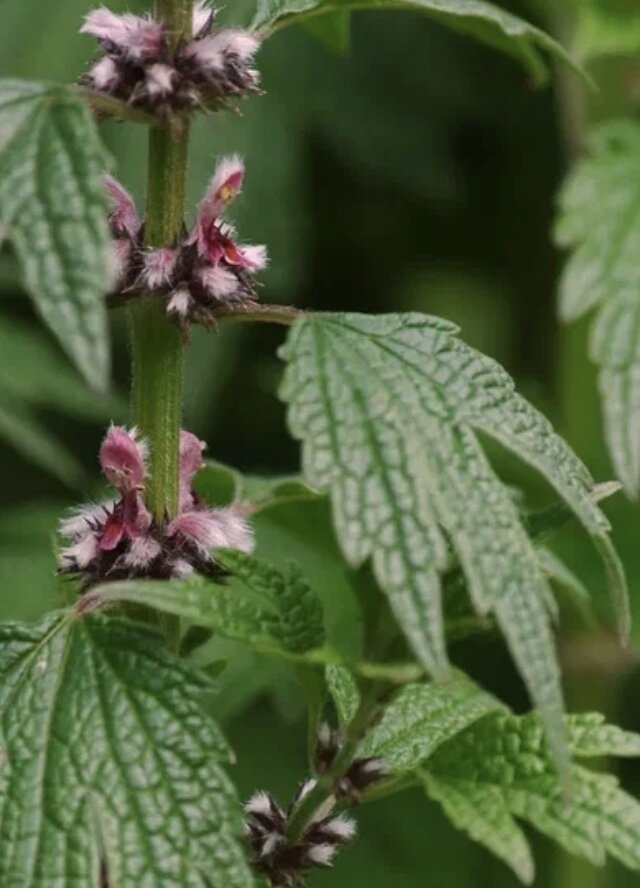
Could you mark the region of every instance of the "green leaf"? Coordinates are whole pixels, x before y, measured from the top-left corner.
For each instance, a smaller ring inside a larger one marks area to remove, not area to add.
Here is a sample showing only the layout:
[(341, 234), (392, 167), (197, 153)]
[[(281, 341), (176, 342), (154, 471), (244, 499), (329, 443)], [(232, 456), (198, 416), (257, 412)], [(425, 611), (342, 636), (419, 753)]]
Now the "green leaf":
[(503, 707), (494, 697), (478, 687), (463, 675), (457, 674), (451, 681), (441, 684), (434, 683), (409, 685), (402, 689), (384, 712), (382, 720), (367, 737), (360, 751), (361, 756), (380, 756), (393, 771), (414, 771), (421, 765), (442, 745), (479, 719)]
[(75, 457), (52, 436), (45, 425), (40, 422), (29, 408), (22, 402), (0, 390), (0, 437), (30, 462), (56, 477), (71, 487), (79, 487), (83, 478), (83, 469)]
[(225, 637), (245, 642), (266, 652), (300, 654), (321, 646), (324, 641), (321, 604), (295, 565), (289, 564), (286, 571), (281, 571), (249, 555), (229, 550), (216, 550), (216, 560), (234, 574), (224, 585), (200, 577), (183, 581), (162, 581), (142, 580), (108, 583), (89, 592), (79, 605), (81, 611), (120, 601), (145, 605), (186, 619), (199, 626), (208, 628)]
[[(544, 715), (559, 761), (563, 756), (561, 717), (562, 703), (557, 664), (546, 606), (549, 590), (511, 494), (492, 471), (475, 434), (485, 432), (539, 470), (562, 497), (594, 539), (607, 563), (616, 557), (608, 538), (609, 524), (591, 496), (592, 480), (586, 468), (541, 415), (514, 391), (513, 381), (499, 365), (457, 340), (455, 327), (443, 320), (417, 314), (397, 315), (317, 314), (295, 323), (281, 355), (289, 362), (281, 394), (289, 404), (289, 422), (293, 435), (303, 441), (304, 476), (312, 486), (330, 491), (338, 537), (348, 562), (356, 567), (371, 556), (374, 571), (420, 661), (436, 676), (447, 672), (439, 575), (449, 567), (448, 538), (463, 568), (474, 605), (481, 615), (493, 610), (532, 695)], [(624, 629), (627, 623), (625, 579), (610, 568)]]
[(465, 832), (473, 839), (486, 847), (510, 866), (523, 883), (531, 884), (534, 878), (535, 866), (527, 840), (506, 806), (499, 788), (470, 781), (441, 779), (427, 772), (424, 776), (424, 784), (429, 796), (440, 804), (455, 827)]
[(328, 665), (325, 669), (325, 676), (328, 688), (336, 708), (341, 726), (347, 725), (352, 719), (358, 709), (360, 702), (360, 693), (356, 682), (350, 671), (345, 667), (334, 665)]
[(217, 461), (208, 461), (195, 478), (196, 491), (203, 499), (213, 505), (227, 505), (233, 502), (246, 502), (253, 513), (284, 503), (316, 499), (320, 495), (301, 480), (298, 476), (270, 476), (243, 475), (236, 469)]
[(319, 16), (312, 16), (305, 19), (303, 25), (307, 31), (315, 37), (328, 48), (339, 53), (345, 53), (350, 49), (351, 41), (351, 12), (347, 10), (336, 10), (335, 12)]
[(596, 128), (589, 141), (589, 153), (569, 178), (560, 195), (556, 237), (558, 244), (572, 250), (561, 282), (560, 313), (564, 321), (572, 321), (595, 308), (599, 310), (592, 330), (591, 355), (600, 368), (600, 388), (607, 440), (616, 471), (628, 494), (636, 499), (640, 491), (640, 301), (640, 273), (635, 246), (640, 230), (640, 125), (631, 121), (618, 121)]
[(328, 497), (316, 497), (277, 500), (254, 514), (252, 520), (257, 545), (256, 554), (267, 559), (282, 571), (292, 559), (299, 565), (306, 577), (313, 578), (314, 587), (322, 601), (327, 644), (348, 662), (358, 662), (362, 656), (364, 628), (360, 597), (367, 591), (360, 573), (353, 572), (345, 562), (335, 536)]
[(290, 24), (300, 23), (316, 16), (359, 9), (411, 9), (423, 12), (431, 18), (458, 31), (476, 38), (520, 60), (536, 80), (543, 80), (546, 72), (544, 53), (552, 54), (578, 72), (583, 73), (563, 47), (544, 32), (492, 3), (481, 0), (259, 0), (256, 14), (251, 27), (268, 32), (272, 32)]
[(640, 49), (640, 14), (636, 0), (581, 0), (577, 5), (578, 11), (576, 31), (573, 41), (573, 47), (578, 57), (584, 61), (591, 61), (598, 58), (615, 55), (635, 55)]
[(106, 389), (109, 376), (109, 354), (106, 309), (103, 297), (109, 285), (108, 257), (109, 239), (106, 217), (106, 201), (101, 180), (106, 161), (90, 112), (71, 89), (50, 85), (3, 79), (0, 83), (0, 226), (12, 241), (22, 266), (26, 287), (42, 317), (90, 383), (98, 389)]
[(166, 654), (156, 633), (142, 626), (120, 620), (93, 617), (80, 620), (53, 613), (34, 625), (7, 623), (0, 626), (0, 728), (3, 750), (0, 778), (0, 883), (25, 888), (84, 888), (100, 884), (99, 870), (103, 861), (111, 884), (123, 888), (162, 888), (170, 884), (222, 888), (250, 888), (252, 881), (237, 837), (240, 824), (239, 803), (222, 765), (230, 760), (229, 750), (206, 710), (202, 696), (210, 690), (209, 683)]
[[(454, 822), (512, 866), (519, 877), (528, 884), (533, 881), (533, 866), (524, 838), (513, 821), (513, 816), (525, 820), (575, 854), (597, 865), (604, 865), (607, 853), (636, 870), (640, 870), (640, 804), (620, 788), (616, 779), (610, 775), (591, 771), (576, 764), (571, 769), (571, 793), (568, 797), (547, 750), (542, 724), (537, 714), (522, 717), (500, 714), (483, 719), (439, 749), (426, 764), (425, 785), (428, 793), (441, 803)], [(567, 732), (572, 753), (577, 757), (640, 755), (640, 737), (603, 724), (603, 717), (596, 715), (566, 717)]]

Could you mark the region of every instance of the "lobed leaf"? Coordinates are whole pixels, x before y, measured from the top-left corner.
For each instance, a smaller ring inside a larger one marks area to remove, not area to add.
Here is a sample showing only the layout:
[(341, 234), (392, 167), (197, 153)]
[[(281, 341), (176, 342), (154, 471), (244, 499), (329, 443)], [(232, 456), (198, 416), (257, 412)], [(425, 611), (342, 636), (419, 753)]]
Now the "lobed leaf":
[(320, 15), (344, 13), (358, 9), (411, 9), (422, 12), (436, 21), (481, 41), (519, 59), (537, 81), (544, 79), (546, 72), (544, 53), (549, 53), (579, 72), (583, 73), (563, 47), (543, 31), (492, 3), (481, 0), (259, 0), (252, 27), (270, 33), (289, 24), (299, 23)]
[(98, 389), (106, 389), (109, 375), (109, 355), (106, 310), (103, 297), (109, 285), (109, 238), (106, 217), (106, 201), (101, 179), (107, 161), (89, 110), (71, 89), (51, 85), (3, 79), (0, 83), (0, 229), (13, 243), (22, 267), (26, 287), (42, 317), (89, 382)]
[(608, 537), (609, 524), (592, 496), (593, 482), (586, 468), (541, 415), (515, 392), (511, 377), (497, 364), (456, 339), (456, 328), (443, 320), (417, 314), (399, 315), (317, 314), (295, 323), (282, 354), (288, 364), (281, 395), (289, 405), (289, 422), (293, 435), (303, 441), (303, 475), (313, 487), (330, 491), (338, 537), (348, 562), (355, 567), (370, 557), (377, 578), (418, 658), (431, 673), (441, 678), (447, 671), (439, 576), (451, 565), (448, 540), (461, 564), (475, 608), (481, 615), (493, 610), (532, 695), (543, 714), (558, 761), (566, 760), (562, 738), (562, 698), (547, 605), (550, 590), (510, 492), (496, 477), (478, 442), (477, 431), (490, 435), (541, 472), (592, 536), (608, 568), (624, 632), (628, 622), (625, 581)]
[(478, 720), (503, 706), (494, 697), (481, 689), (463, 675), (457, 673), (450, 682), (439, 684), (434, 683), (409, 685), (402, 689), (385, 710), (381, 721), (365, 739), (359, 755), (382, 757), (388, 767), (395, 771), (413, 771), (429, 759), (436, 749)]
[(637, 183), (640, 170), (640, 125), (630, 121), (616, 121), (597, 128), (589, 140), (589, 153), (566, 182), (560, 195), (556, 234), (557, 243), (572, 250), (561, 282), (560, 312), (564, 321), (572, 321), (595, 308), (598, 312), (592, 331), (591, 356), (600, 369), (599, 381), (607, 442), (616, 471), (628, 494), (635, 498), (640, 491), (640, 296), (640, 269), (637, 262), (636, 242), (640, 234), (640, 187)]
[[(636, 870), (640, 870), (640, 803), (623, 791), (611, 775), (590, 771), (580, 765), (573, 765), (571, 771), (571, 792), (569, 798), (547, 750), (542, 723), (537, 715), (519, 717), (498, 713), (479, 721), (438, 750), (426, 763), (425, 789), (441, 803), (454, 822), (508, 863), (524, 883), (533, 882), (533, 864), (524, 838), (513, 820), (514, 816), (525, 820), (575, 854), (597, 865), (604, 865), (607, 853)], [(572, 753), (579, 757), (640, 754), (640, 738), (604, 724), (599, 715), (567, 716), (567, 732)]]
[(163, 888), (170, 884), (207, 888), (250, 888), (252, 881), (237, 837), (240, 824), (239, 802), (222, 765), (230, 761), (230, 752), (202, 702), (210, 685), (165, 652), (158, 635), (146, 627), (121, 620), (93, 617), (77, 620), (60, 613), (49, 615), (34, 625), (7, 623), (0, 625), (0, 732), (3, 753), (0, 762), (0, 883), (25, 888), (85, 888), (99, 885), (102, 865), (110, 883), (121, 888)]

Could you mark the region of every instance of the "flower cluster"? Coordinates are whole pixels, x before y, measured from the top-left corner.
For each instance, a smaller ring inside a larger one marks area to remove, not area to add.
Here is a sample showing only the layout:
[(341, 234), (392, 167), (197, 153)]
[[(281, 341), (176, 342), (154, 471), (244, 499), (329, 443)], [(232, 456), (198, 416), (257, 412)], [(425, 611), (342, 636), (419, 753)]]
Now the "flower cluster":
[(175, 47), (163, 22), (130, 14), (118, 15), (103, 7), (93, 10), (86, 17), (80, 32), (96, 37), (103, 51), (93, 64), (83, 80), (90, 87), (148, 111), (165, 120), (173, 114), (196, 108), (215, 109), (224, 106), (228, 100), (257, 90), (259, 77), (251, 63), (260, 43), (254, 34), (245, 30), (229, 28), (215, 29), (216, 10), (201, 0), (194, 7), (191, 39), (182, 39)]
[(330, 789), (330, 795), (316, 809), (305, 823), (305, 813), (302, 814), (303, 828), (292, 835), (293, 820), (300, 814), (302, 804), (318, 786), (318, 778), (303, 780), (286, 812), (265, 790), (255, 793), (245, 806), (246, 819), (245, 834), (252, 850), (251, 863), (256, 871), (267, 877), (271, 885), (289, 888), (303, 888), (307, 872), (314, 868), (331, 866), (339, 850), (355, 839), (356, 829), (354, 821), (343, 814), (335, 815), (333, 811), (337, 803), (358, 803), (367, 788), (387, 775), (387, 769), (382, 759), (370, 757), (354, 759), (342, 774), (331, 774), (337, 768), (337, 757), (343, 747), (343, 740), (339, 732), (324, 723), (319, 730), (313, 760), (314, 770)]
[(134, 430), (111, 426), (100, 448), (100, 463), (105, 476), (118, 494), (118, 498), (103, 504), (85, 506), (60, 524), (60, 533), (69, 543), (59, 554), (60, 573), (80, 576), (85, 588), (97, 582), (138, 577), (163, 579), (187, 577), (195, 572), (215, 576), (221, 571), (215, 561), (215, 549), (225, 547), (251, 552), (253, 546), (252, 534), (244, 519), (232, 508), (210, 508), (200, 502), (192, 487), (192, 479), (203, 464), (204, 444), (188, 432), (182, 430), (180, 441), (180, 477), (179, 510), (177, 518), (157, 523), (144, 504), (142, 491), (146, 475), (147, 447)]
[(193, 228), (177, 244), (156, 249), (145, 248), (143, 241), (143, 225), (132, 198), (118, 181), (107, 175), (105, 182), (111, 205), (109, 220), (112, 235), (115, 290), (111, 297), (112, 303), (147, 292), (164, 298), (168, 314), (185, 328), (194, 322), (214, 327), (216, 316), (230, 306), (248, 308), (257, 303), (255, 275), (267, 265), (267, 255), (265, 246), (239, 244), (232, 226), (222, 219), (226, 208), (241, 190), (244, 178), (244, 166), (240, 157), (232, 156), (220, 161), (198, 210)]
[(330, 867), (339, 849), (354, 840), (356, 832), (355, 822), (343, 814), (335, 816), (322, 814), (312, 817), (297, 840), (290, 840), (287, 834), (292, 817), (305, 797), (315, 788), (316, 780), (307, 780), (301, 786), (286, 813), (268, 792), (261, 791), (256, 793), (245, 806), (247, 817), (245, 833), (253, 851), (251, 861), (256, 871), (266, 876), (272, 886), (305, 886), (305, 873), (316, 867)]

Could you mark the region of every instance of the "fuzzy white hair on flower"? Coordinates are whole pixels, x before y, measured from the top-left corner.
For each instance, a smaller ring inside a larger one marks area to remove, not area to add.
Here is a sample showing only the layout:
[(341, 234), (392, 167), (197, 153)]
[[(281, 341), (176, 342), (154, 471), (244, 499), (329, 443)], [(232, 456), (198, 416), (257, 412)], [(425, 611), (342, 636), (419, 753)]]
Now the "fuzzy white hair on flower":
[(286, 838), (281, 833), (274, 831), (269, 833), (265, 836), (260, 854), (263, 857), (267, 857), (271, 855), (280, 847), (286, 843)]
[(242, 29), (225, 29), (212, 35), (193, 42), (186, 49), (187, 54), (195, 58), (200, 64), (214, 71), (221, 71), (225, 66), (230, 56), (242, 63), (249, 62), (259, 49), (260, 41), (253, 33)]
[(208, 30), (216, 16), (216, 10), (205, 0), (199, 0), (194, 4), (192, 26), (194, 39), (200, 38)]
[(322, 833), (326, 836), (342, 842), (349, 842), (354, 839), (357, 830), (355, 821), (343, 814), (341, 814), (322, 824)]
[(239, 251), (245, 263), (250, 270), (254, 272), (261, 271), (266, 268), (268, 263), (267, 248), (263, 245), (243, 245), (239, 247)]
[(337, 853), (336, 847), (326, 843), (310, 846), (307, 853), (308, 859), (313, 863), (319, 866), (323, 866), (328, 867), (332, 866), (335, 857)]
[(174, 271), (178, 257), (178, 252), (172, 248), (167, 247), (153, 250), (149, 250), (144, 253), (143, 260), (144, 265), (143, 274), (146, 283), (151, 290), (169, 284)]
[(100, 7), (87, 14), (80, 31), (116, 47), (131, 59), (139, 61), (146, 58), (151, 58), (162, 50), (166, 40), (163, 24), (149, 17), (143, 17), (127, 14), (119, 15), (104, 7)]
[(272, 799), (266, 791), (257, 791), (245, 804), (244, 809), (247, 814), (267, 816), (267, 817), (272, 815)]
[(60, 555), (60, 564), (62, 568), (68, 565), (76, 565), (82, 569), (86, 568), (97, 556), (99, 547), (98, 541), (93, 533), (89, 533), (72, 545), (61, 550)]
[(120, 79), (120, 73), (119, 68), (115, 61), (108, 56), (104, 56), (95, 63), (90, 70), (89, 76), (94, 86), (97, 90), (106, 90), (113, 89), (117, 84)]
[(180, 288), (173, 293), (167, 304), (167, 311), (178, 316), (183, 319), (187, 317), (192, 303), (192, 299), (188, 290), (184, 288)]
[(90, 504), (79, 508), (69, 517), (60, 521), (59, 526), (59, 531), (61, 535), (70, 539), (74, 539), (84, 536), (92, 531), (96, 527), (104, 523), (107, 515), (113, 507), (114, 503), (113, 500), (103, 504)]
[(214, 298), (221, 299), (229, 298), (238, 292), (239, 288), (238, 278), (229, 270), (219, 265), (217, 266), (207, 266), (199, 270), (198, 277), (202, 285)]
[(169, 65), (162, 63), (156, 63), (146, 68), (146, 88), (149, 95), (153, 97), (167, 95), (171, 93), (177, 74), (176, 70)]

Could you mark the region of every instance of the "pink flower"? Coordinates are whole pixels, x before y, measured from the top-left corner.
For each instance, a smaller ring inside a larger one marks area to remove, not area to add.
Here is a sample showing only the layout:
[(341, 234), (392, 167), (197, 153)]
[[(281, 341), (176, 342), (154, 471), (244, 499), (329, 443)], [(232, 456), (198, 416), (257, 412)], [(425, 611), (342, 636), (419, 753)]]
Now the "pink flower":
[(202, 66), (216, 72), (222, 71), (228, 63), (230, 57), (244, 64), (252, 60), (259, 48), (259, 41), (255, 35), (248, 31), (237, 29), (226, 29), (192, 42), (185, 48), (185, 55), (197, 60)]
[(210, 29), (215, 18), (216, 12), (205, 0), (199, 0), (194, 4), (192, 28), (194, 39), (198, 39), (204, 36)]
[(218, 224), (218, 219), (232, 201), (241, 191), (244, 178), (244, 165), (242, 160), (237, 154), (223, 159), (218, 164), (211, 181), (199, 208), (192, 236), (193, 241), (197, 243), (201, 255), (207, 256), (208, 234), (210, 229)]
[(104, 473), (112, 485), (124, 495), (141, 488), (145, 479), (147, 450), (146, 444), (138, 439), (135, 428), (129, 431), (121, 427), (111, 426), (100, 448), (100, 463)]
[(239, 549), (246, 552), (251, 552), (253, 548), (253, 539), (251, 531), (245, 520), (234, 512), (233, 508), (222, 508), (218, 509), (202, 509), (181, 514), (169, 524), (167, 531), (169, 536), (178, 536), (193, 543), (207, 553), (218, 548), (230, 548)]
[(193, 508), (194, 501), (192, 486), (192, 482), (195, 475), (204, 465), (203, 453), (207, 445), (190, 432), (182, 430), (180, 436), (180, 512)]
[(135, 240), (140, 230), (141, 224), (133, 198), (118, 180), (108, 174), (103, 177), (104, 185), (111, 203), (111, 208), (109, 214), (109, 223), (115, 237), (127, 237)]
[(143, 270), (143, 277), (147, 286), (152, 290), (169, 285), (177, 263), (178, 257), (178, 250), (171, 248), (162, 248), (154, 250), (149, 250), (144, 253), (143, 260), (144, 265)]
[(124, 55), (135, 61), (152, 58), (162, 52), (166, 45), (166, 37), (163, 24), (150, 18), (144, 18), (130, 14), (118, 15), (102, 7), (88, 13), (81, 28), (81, 33), (86, 33), (114, 47)]

